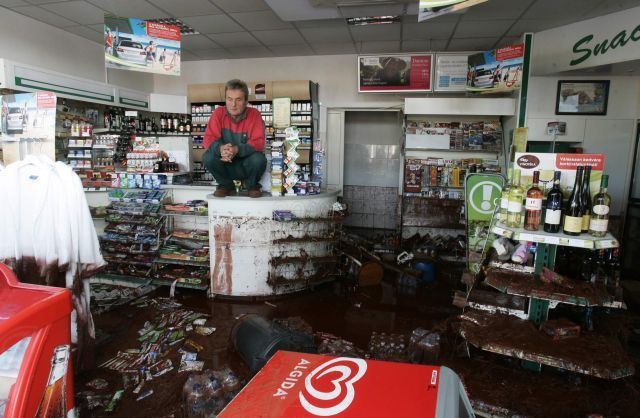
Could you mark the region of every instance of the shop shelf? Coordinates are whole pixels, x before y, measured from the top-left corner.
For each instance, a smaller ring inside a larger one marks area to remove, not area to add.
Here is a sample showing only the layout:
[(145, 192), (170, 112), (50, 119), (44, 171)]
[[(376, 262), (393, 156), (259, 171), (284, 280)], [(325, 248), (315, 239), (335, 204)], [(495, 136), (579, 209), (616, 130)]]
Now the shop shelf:
[(164, 258), (159, 257), (154, 260), (154, 264), (169, 264), (186, 266), (203, 267), (210, 267), (210, 261), (195, 261), (183, 260)]
[[(209, 285), (199, 284), (195, 284), (182, 282), (178, 280), (176, 287), (186, 288), (200, 290), (207, 290)], [(173, 285), (174, 280), (166, 279), (168, 280), (155, 278), (150, 281), (154, 284), (169, 286)]]
[(549, 233), (542, 231), (528, 231), (523, 228), (514, 228), (508, 227), (502, 224), (493, 225), (492, 232), (500, 236), (512, 239), (518, 241), (525, 241), (555, 245), (566, 246), (588, 249), (602, 249), (615, 248), (619, 247), (619, 242), (609, 232), (605, 237), (597, 238), (584, 234), (577, 236), (572, 236), (561, 233)]
[(482, 350), (574, 372), (611, 380), (634, 375), (634, 363), (629, 359), (619, 341), (614, 337), (601, 335), (590, 332), (577, 337), (555, 340), (537, 329), (533, 322), (501, 314), (492, 314), (468, 309), (461, 317), (463, 320), (460, 325), (459, 332), (471, 345)]
[(552, 307), (558, 303), (580, 306), (599, 306), (613, 308), (626, 308), (624, 302), (615, 300), (614, 296), (608, 293), (605, 287), (577, 280), (571, 280), (570, 287), (541, 281), (532, 274), (507, 271), (501, 271), (497, 269), (489, 269), (484, 280), (485, 284), (507, 294), (527, 297), (549, 301)]
[(452, 149), (430, 148), (416, 148), (412, 147), (410, 148), (405, 148), (405, 151), (420, 151), (435, 152), (439, 152), (470, 153), (477, 153), (498, 154), (502, 152), (502, 151), (498, 149)]

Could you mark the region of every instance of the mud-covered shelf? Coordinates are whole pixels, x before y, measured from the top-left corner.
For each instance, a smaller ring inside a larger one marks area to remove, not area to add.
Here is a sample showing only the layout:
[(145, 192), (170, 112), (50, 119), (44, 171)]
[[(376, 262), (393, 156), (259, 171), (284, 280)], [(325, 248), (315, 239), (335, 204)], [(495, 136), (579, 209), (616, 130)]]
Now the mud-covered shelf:
[[(176, 287), (186, 288), (200, 290), (207, 290), (209, 286), (201, 284), (189, 283), (182, 281), (181, 282), (179, 278), (176, 283)], [(153, 278), (151, 281), (151, 283), (165, 286), (169, 286), (173, 285), (174, 280)]]
[(159, 264), (170, 264), (186, 266), (202, 267), (209, 268), (210, 266), (209, 261), (199, 261), (185, 260), (166, 258), (159, 257), (154, 260), (154, 263)]
[(570, 286), (562, 286), (558, 284), (544, 282), (538, 279), (532, 274), (490, 269), (487, 273), (483, 283), (504, 293), (549, 301), (550, 307), (554, 307), (558, 303), (587, 307), (598, 306), (612, 308), (626, 309), (625, 302), (615, 300), (614, 296), (608, 293), (604, 286), (600, 286), (590, 283), (575, 280), (571, 280)]
[(514, 228), (508, 227), (502, 224), (497, 224), (492, 227), (492, 232), (499, 236), (509, 238), (518, 241), (527, 241), (552, 245), (567, 246), (588, 249), (602, 249), (615, 248), (619, 247), (619, 243), (612, 234), (608, 233), (605, 237), (597, 238), (584, 234), (577, 236), (572, 236), (561, 233), (549, 233), (542, 231), (529, 231), (522, 228)]
[(516, 318), (512, 316), (468, 310), (463, 316), (459, 331), (469, 344), (479, 349), (497, 354), (520, 359), (574, 372), (611, 380), (618, 379), (633, 375), (635, 371), (633, 362), (629, 359), (620, 343), (616, 339), (593, 333), (588, 333), (577, 337), (555, 340), (538, 330), (531, 321)]

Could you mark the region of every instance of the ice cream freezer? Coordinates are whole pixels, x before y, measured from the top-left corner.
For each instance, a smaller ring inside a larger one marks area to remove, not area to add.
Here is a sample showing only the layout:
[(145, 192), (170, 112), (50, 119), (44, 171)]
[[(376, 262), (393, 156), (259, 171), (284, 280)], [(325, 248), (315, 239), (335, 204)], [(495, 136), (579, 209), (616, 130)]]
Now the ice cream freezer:
[(5, 418), (58, 417), (74, 416), (73, 385), (70, 355), (70, 316), (72, 307), (70, 290), (66, 289), (20, 283), (10, 269), (0, 262), (0, 416)]
[(454, 371), (446, 367), (367, 360), (358, 358), (336, 357), (285, 351), (278, 351), (220, 414), (219, 418), (272, 417), (374, 417), (438, 417), (473, 417), (474, 413), (461, 381)]

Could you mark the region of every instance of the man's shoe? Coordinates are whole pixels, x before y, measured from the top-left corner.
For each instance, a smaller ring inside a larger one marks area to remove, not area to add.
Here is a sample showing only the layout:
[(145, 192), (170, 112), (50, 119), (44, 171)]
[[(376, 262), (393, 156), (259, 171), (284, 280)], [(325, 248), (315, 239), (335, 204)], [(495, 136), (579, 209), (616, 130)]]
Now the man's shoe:
[(251, 198), (260, 198), (262, 195), (262, 193), (260, 189), (258, 188), (253, 188), (248, 191), (248, 196)]
[(214, 193), (214, 196), (217, 197), (222, 198), (227, 196), (230, 194), (230, 190), (224, 187), (220, 186), (219, 185)]

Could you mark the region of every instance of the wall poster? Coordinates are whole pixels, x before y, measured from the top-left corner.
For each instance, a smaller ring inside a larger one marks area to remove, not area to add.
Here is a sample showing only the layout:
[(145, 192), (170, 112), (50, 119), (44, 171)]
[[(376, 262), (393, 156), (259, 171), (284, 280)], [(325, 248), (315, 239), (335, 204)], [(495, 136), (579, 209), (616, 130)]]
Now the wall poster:
[(431, 79), (433, 54), (395, 54), (393, 55), (358, 56), (358, 92), (426, 92), (432, 90)]
[(521, 85), (523, 73), (524, 51), (524, 43), (512, 45), (468, 56), (467, 91), (477, 93), (496, 93), (507, 92), (519, 89)]
[(171, 25), (139, 19), (105, 16), (104, 31), (105, 67), (110, 68), (180, 76), (180, 26)]
[(434, 91), (444, 91), (449, 92), (466, 90), (467, 69), (468, 61), (468, 54), (437, 54), (434, 75), (435, 80)]

